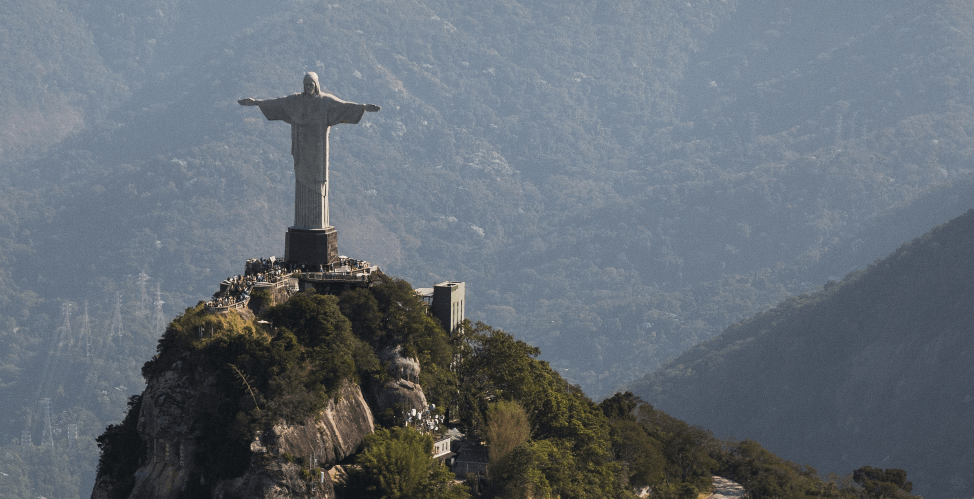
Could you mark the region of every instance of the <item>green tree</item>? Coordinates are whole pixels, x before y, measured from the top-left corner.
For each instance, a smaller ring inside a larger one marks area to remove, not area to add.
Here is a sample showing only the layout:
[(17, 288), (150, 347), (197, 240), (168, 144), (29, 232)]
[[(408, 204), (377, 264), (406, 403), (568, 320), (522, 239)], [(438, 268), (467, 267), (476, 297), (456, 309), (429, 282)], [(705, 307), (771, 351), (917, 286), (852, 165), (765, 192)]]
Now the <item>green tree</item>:
[(661, 449), (662, 445), (659, 441), (649, 436), (641, 425), (633, 420), (611, 420), (611, 436), (613, 454), (625, 467), (630, 485), (637, 488), (648, 486), (656, 487), (665, 482), (666, 478), (665, 473), (667, 466), (667, 461)]
[(125, 497), (131, 491), (135, 484), (134, 474), (146, 455), (146, 444), (141, 439), (137, 430), (137, 426), (142, 399), (141, 394), (130, 397), (128, 404), (128, 411), (122, 423), (117, 425), (109, 425), (104, 434), (95, 439), (102, 453), (98, 465), (98, 474), (107, 478), (114, 488), (116, 495)]
[(624, 393), (617, 393), (610, 397), (602, 401), (599, 405), (606, 417), (612, 420), (626, 420), (635, 421), (635, 413), (639, 406), (644, 403), (641, 398), (628, 391)]
[(853, 480), (863, 488), (870, 498), (877, 499), (904, 497), (909, 497), (913, 487), (912, 482), (907, 481), (907, 472), (901, 469), (882, 469), (865, 466), (853, 471)]
[(666, 475), (669, 482), (690, 483), (700, 491), (704, 490), (710, 486), (712, 472), (718, 467), (718, 462), (712, 457), (720, 451), (719, 442), (706, 430), (688, 424), (654, 408), (649, 404), (643, 404), (638, 410), (637, 419), (651, 436), (663, 444), (661, 449), (666, 458), (668, 464)]
[(492, 476), (493, 487), (503, 495), (518, 496), (528, 490), (535, 497), (555, 496), (570, 497), (621, 497), (629, 494), (622, 486), (621, 468), (612, 458), (609, 446), (609, 424), (599, 407), (584, 396), (578, 388), (569, 384), (550, 368), (548, 364), (535, 358), (540, 350), (503, 332), (479, 323), (473, 329), (461, 331), (463, 338), (455, 349), (466, 354), (459, 363), (460, 390), (458, 403), (461, 423), (470, 433), (486, 435), (491, 417), (489, 400), (514, 401), (523, 408), (530, 424), (533, 441), (515, 448), (501, 476)]
[(350, 319), (351, 327), (355, 336), (369, 345), (377, 352), (392, 347), (401, 346), (405, 355), (417, 358), (422, 367), (419, 380), (429, 401), (440, 406), (446, 406), (456, 393), (457, 379), (450, 369), (453, 353), (449, 337), (437, 321), (428, 315), (426, 306), (417, 296), (409, 282), (379, 274), (376, 279), (377, 283), (369, 289), (358, 288), (344, 293), (340, 296), (338, 304), (343, 314)]
[(504, 465), (507, 457), (520, 445), (530, 437), (530, 424), (527, 415), (521, 405), (514, 401), (499, 400), (488, 409), (487, 419), (486, 438), (488, 449), (490, 473), (500, 470)]
[(362, 452), (357, 456), (355, 462), (357, 466), (350, 471), (346, 481), (340, 488), (345, 496), (358, 498), (407, 499), (462, 499), (470, 496), (465, 487), (453, 483), (454, 475), (432, 457), (432, 438), (409, 428), (380, 429), (365, 439)]
[(254, 289), (251, 296), (247, 306), (256, 313), (259, 314), (269, 307), (273, 305), (273, 297), (270, 291), (265, 288)]

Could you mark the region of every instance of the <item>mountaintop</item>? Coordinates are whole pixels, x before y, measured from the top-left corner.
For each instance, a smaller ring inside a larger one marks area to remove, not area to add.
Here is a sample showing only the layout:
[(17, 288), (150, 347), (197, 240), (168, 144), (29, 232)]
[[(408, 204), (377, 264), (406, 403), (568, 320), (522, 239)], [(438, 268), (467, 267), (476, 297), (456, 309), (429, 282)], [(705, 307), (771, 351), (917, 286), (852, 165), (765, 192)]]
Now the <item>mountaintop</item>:
[[(494, 497), (636, 498), (638, 494), (664, 499), (692, 498), (711, 491), (719, 475), (736, 480), (755, 497), (810, 495), (838, 499), (909, 498), (912, 487), (904, 470), (861, 466), (852, 475), (820, 477), (814, 469), (797, 465), (775, 456), (753, 441), (719, 441), (708, 432), (671, 417), (629, 393), (617, 394), (597, 405), (537, 357), (538, 349), (484, 324), (465, 323), (449, 335), (426, 312), (424, 304), (406, 282), (379, 275), (374, 286), (343, 291), (338, 296), (301, 292), (254, 314), (235, 310), (216, 313), (201, 303), (173, 321), (160, 340), (157, 354), (142, 366), (148, 385), (143, 393), (132, 397), (124, 422), (110, 426), (98, 440), (102, 453), (93, 498), (353, 497), (358, 498), (419, 497), (443, 498)], [(434, 439), (456, 453), (440, 452), (453, 471), (433, 457)]]

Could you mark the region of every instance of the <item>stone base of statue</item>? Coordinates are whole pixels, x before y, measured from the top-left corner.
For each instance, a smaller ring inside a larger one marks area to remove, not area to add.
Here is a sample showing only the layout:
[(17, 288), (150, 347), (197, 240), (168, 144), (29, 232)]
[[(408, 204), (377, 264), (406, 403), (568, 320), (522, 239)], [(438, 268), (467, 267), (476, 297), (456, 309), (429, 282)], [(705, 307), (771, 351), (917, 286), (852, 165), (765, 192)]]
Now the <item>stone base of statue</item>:
[(285, 240), (285, 261), (294, 264), (327, 265), (338, 261), (337, 232), (333, 225), (322, 229), (305, 229), (293, 227), (288, 228)]

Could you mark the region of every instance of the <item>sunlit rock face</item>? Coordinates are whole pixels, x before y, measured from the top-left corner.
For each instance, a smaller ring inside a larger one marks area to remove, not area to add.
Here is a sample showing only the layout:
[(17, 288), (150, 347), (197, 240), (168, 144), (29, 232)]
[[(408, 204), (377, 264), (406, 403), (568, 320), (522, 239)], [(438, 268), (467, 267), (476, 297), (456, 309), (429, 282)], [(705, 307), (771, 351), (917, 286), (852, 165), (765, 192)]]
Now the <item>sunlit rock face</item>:
[[(320, 468), (327, 469), (358, 451), (365, 436), (374, 432), (374, 419), (358, 385), (345, 381), (323, 411), (299, 424), (277, 423), (269, 432), (257, 435), (248, 447), (250, 466), (240, 476), (219, 480), (212, 488), (213, 497), (283, 498), (298, 495), (310, 497), (335, 497), (329, 473), (320, 474), (311, 480), (302, 475), (302, 469)], [(127, 498), (175, 499), (183, 497), (196, 488), (210, 488), (198, 472), (200, 441), (224, 397), (219, 393), (215, 377), (203, 368), (187, 368), (178, 361), (171, 369), (151, 379), (145, 389), (138, 424), (138, 434), (148, 447), (146, 461), (135, 474), (135, 484)], [(112, 484), (100, 475), (92, 495), (93, 499), (117, 497)]]

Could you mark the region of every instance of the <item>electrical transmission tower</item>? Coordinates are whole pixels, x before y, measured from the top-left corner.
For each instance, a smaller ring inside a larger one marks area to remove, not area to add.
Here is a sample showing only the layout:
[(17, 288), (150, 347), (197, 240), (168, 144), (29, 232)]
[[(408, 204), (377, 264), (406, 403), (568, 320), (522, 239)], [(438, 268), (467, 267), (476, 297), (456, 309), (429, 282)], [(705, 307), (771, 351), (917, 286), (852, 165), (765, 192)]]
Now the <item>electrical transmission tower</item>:
[(80, 344), (83, 345), (86, 360), (90, 362), (91, 358), (91, 332), (88, 313), (88, 302), (85, 300), (81, 329), (79, 335)]
[(74, 304), (70, 302), (64, 302), (62, 305), (62, 310), (64, 319), (61, 327), (60, 328), (60, 333), (57, 348), (59, 352), (64, 346), (71, 344), (72, 340), (71, 327), (70, 318), (74, 308)]
[(163, 309), (164, 302), (161, 298), (161, 286), (157, 281), (156, 297), (155, 306), (156, 304), (155, 313), (155, 329), (157, 334), (160, 335), (165, 331), (166, 324)]
[(77, 449), (78, 429), (77, 424), (68, 424), (66, 427), (66, 436), (68, 443), (69, 448), (73, 449)]
[(121, 308), (122, 300), (120, 292), (116, 292), (115, 299), (114, 310), (109, 329), (109, 339), (117, 336), (117, 337), (121, 338), (123, 328), (122, 323)]
[(138, 313), (140, 317), (144, 316), (147, 313), (148, 309), (149, 300), (147, 292), (147, 284), (149, 277), (143, 269), (138, 276), (138, 282), (140, 294), (140, 299)]
[(40, 445), (54, 447), (53, 430), (50, 412), (50, 398), (45, 398), (41, 400), (41, 402), (44, 408), (44, 429), (42, 435), (42, 441)]

